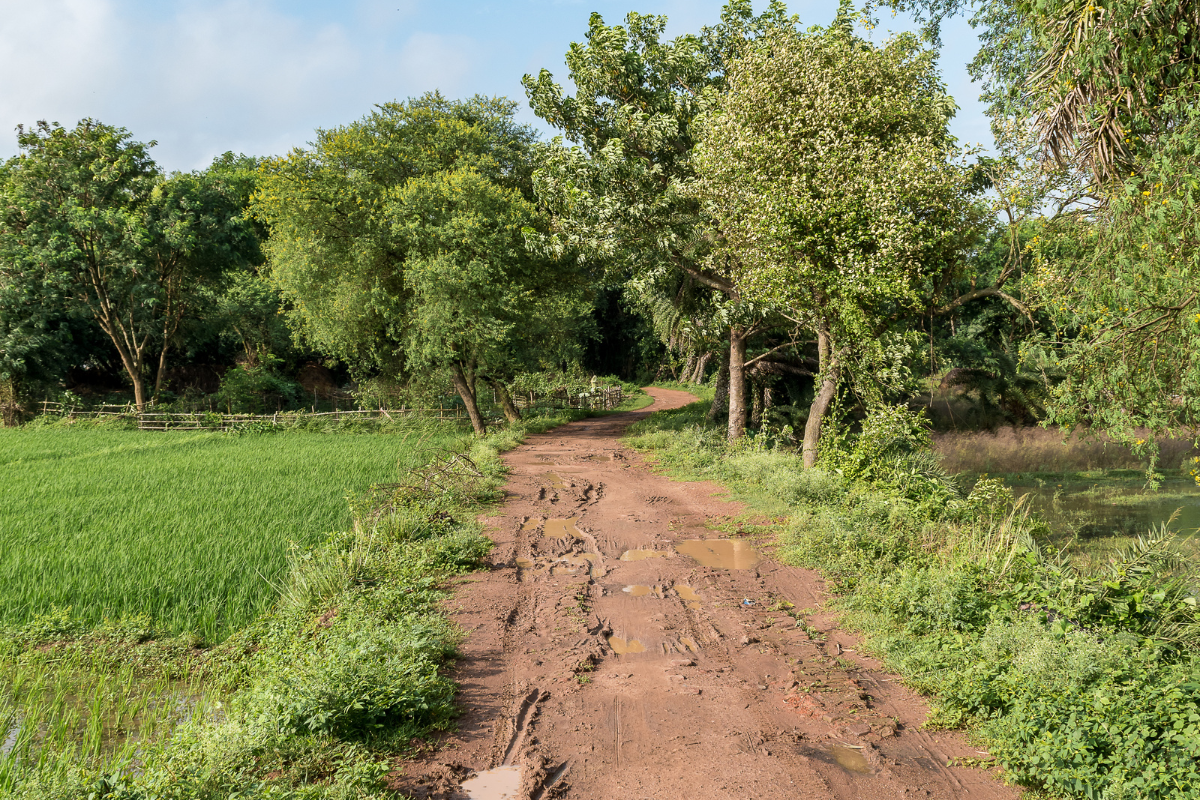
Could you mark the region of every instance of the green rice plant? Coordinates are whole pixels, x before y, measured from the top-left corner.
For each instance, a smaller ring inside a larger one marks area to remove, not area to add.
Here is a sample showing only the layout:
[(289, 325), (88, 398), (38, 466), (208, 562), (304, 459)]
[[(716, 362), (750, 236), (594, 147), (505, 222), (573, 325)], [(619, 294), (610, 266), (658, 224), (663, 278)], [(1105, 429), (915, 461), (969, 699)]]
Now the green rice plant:
[(145, 614), (171, 633), (190, 631), (217, 642), (270, 608), (289, 573), (289, 548), (309, 548), (330, 531), (349, 527), (351, 520), (346, 498), (363, 494), (375, 483), (396, 482), (429, 459), (430, 451), (454, 446), (464, 438), (457, 426), (414, 420), (396, 428), (404, 435), (331, 435), (327, 433), (289, 432), (268, 436), (200, 432), (154, 433), (87, 426), (0, 430), (0, 588), (0, 624), (22, 625), (56, 609), (70, 609), (71, 616), (89, 624)]
[(85, 650), (77, 649), (68, 652), (0, 659), (0, 731), (5, 745), (0, 755), (0, 793), (12, 791), (28, 773), (35, 772), (44, 780), (67, 780), (82, 771), (123, 772), (141, 764), (182, 724), (210, 718), (221, 709), (220, 697), (208, 690), (192, 672), (182, 679), (162, 675), (145, 677), (131, 664), (112, 671), (109, 664), (96, 662)]

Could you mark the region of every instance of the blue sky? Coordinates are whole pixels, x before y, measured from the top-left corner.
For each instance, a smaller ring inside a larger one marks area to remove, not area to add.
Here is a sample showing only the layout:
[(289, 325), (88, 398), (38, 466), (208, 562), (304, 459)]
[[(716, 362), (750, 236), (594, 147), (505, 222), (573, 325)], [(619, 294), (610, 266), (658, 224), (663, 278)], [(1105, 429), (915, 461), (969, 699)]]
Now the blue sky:
[[(167, 170), (199, 168), (226, 150), (257, 155), (278, 154), (311, 141), (313, 129), (346, 123), (367, 114), (375, 104), (439, 89), (448, 96), (505, 95), (521, 101), (524, 121), (538, 123), (525, 102), (520, 76), (547, 67), (565, 82), (563, 56), (570, 42), (582, 40), (590, 13), (598, 10), (610, 24), (620, 21), (629, 10), (667, 15), (669, 35), (693, 32), (718, 20), (722, 0), (515, 0), (506, 3), (483, 0), (207, 0), (0, 0), (0, 73), (7, 77), (0, 95), (0, 158), (16, 153), (15, 125), (45, 119), (71, 125), (85, 116), (128, 128), (138, 140), (158, 140), (154, 155)], [(978, 45), (967, 23), (955, 20), (945, 31), (941, 70), (961, 109), (952, 129), (963, 142), (990, 144), (990, 133), (965, 67)], [(829, 23), (836, 9), (836, 0), (788, 3), (805, 25)], [(884, 19), (884, 29), (902, 29), (903, 20)], [(766, 0), (755, 0), (756, 11), (766, 6)]]

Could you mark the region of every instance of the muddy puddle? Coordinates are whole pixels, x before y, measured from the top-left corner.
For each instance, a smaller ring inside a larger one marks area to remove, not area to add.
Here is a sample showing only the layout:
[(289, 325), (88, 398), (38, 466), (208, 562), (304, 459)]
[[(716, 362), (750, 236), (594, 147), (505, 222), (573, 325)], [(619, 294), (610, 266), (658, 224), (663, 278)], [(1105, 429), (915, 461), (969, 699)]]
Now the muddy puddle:
[(527, 569), (535, 568), (536, 564), (532, 559), (522, 558), (516, 558), (515, 561), (517, 567)]
[(664, 551), (652, 550), (629, 550), (622, 554), (620, 561), (638, 561), (650, 558), (658, 558), (664, 556)]
[(578, 521), (579, 517), (574, 517), (567, 519), (551, 519), (546, 522), (545, 526), (544, 533), (547, 538), (565, 539), (567, 538), (584, 539), (583, 534), (575, 527), (575, 523)]
[(750, 544), (742, 540), (717, 540), (689, 540), (675, 544), (676, 552), (691, 557), (705, 567), (724, 569), (751, 569), (759, 562), (759, 554)]
[(833, 745), (830, 750), (831, 754), (840, 766), (849, 771), (861, 774), (870, 774), (872, 770), (867, 760), (860, 750), (848, 747)]
[(695, 591), (692, 587), (684, 585), (676, 584), (673, 588), (678, 596), (685, 601), (699, 601), (702, 599)]
[(647, 585), (631, 585), (623, 587), (622, 591), (629, 594), (634, 597), (638, 597), (652, 595), (661, 598), (661, 594), (656, 587), (652, 587)]
[(638, 639), (627, 639), (615, 636), (609, 636), (607, 642), (614, 652), (620, 655), (645, 652), (645, 647)]
[(552, 488), (559, 489), (565, 488), (566, 484), (561, 476), (554, 472), (547, 472), (542, 474), (542, 479), (548, 483)]
[(462, 782), (461, 787), (469, 800), (515, 800), (519, 797), (520, 785), (522, 776), (520, 767), (514, 766), (503, 766), (488, 770), (479, 772), (471, 778)]
[(528, 518), (522, 526), (521, 530), (525, 531), (529, 531), (534, 530), (539, 526), (540, 520), (536, 518)]
[(693, 639), (682, 637), (679, 640), (682, 645), (687, 648), (687, 650), (693, 653), (697, 654), (701, 651)]

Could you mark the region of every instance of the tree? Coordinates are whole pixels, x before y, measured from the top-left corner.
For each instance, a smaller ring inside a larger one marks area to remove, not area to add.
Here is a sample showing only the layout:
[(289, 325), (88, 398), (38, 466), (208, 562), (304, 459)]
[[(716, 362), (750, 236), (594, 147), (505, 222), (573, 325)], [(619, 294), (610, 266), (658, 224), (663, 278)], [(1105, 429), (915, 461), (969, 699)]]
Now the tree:
[(0, 204), (0, 271), (7, 286), (39, 287), (39, 294), (55, 298), (67, 311), (90, 314), (112, 343), (133, 386), (136, 405), (142, 410), (148, 401), (144, 380), (153, 353), (159, 353), (154, 395), (161, 391), (169, 343), (204, 286), (217, 280), (232, 261), (241, 258), (247, 238), (236, 221), (241, 210), (217, 181), (204, 174), (178, 174), (164, 178), (148, 154), (148, 145), (133, 141), (128, 131), (85, 118), (72, 130), (41, 121), (31, 130), (19, 129), (20, 154), (9, 161)]
[(1178, 124), (1200, 88), (1200, 6), (1191, 0), (1106, 0), (1099, 2), (1072, 0), (984, 0), (890, 0), (878, 4), (913, 11), (936, 41), (943, 19), (974, 9), (970, 24), (980, 31), (982, 46), (969, 68), (973, 78), (982, 83), (993, 119), (1026, 118), (1035, 122), (1045, 155), (1062, 164), (1070, 164), (1090, 172), (1099, 183), (1122, 178), (1141, 153), (1154, 148), (1158, 138)]
[(533, 131), (513, 122), (514, 103), (478, 97), (456, 103), (431, 93), (408, 103), (387, 103), (356, 124), (318, 132), (315, 146), (266, 163), (253, 212), (270, 227), (268, 272), (289, 305), (292, 324), (316, 349), (346, 362), (358, 376), (376, 372), (395, 378), (407, 375), (426, 380), (448, 378), (463, 401), (477, 434), (486, 430), (476, 399), (476, 379), (500, 381), (518, 370), (573, 356), (577, 346), (574, 328), (586, 311), (581, 284), (570, 260), (557, 263), (527, 250), (523, 231), (543, 228), (532, 202)]
[(1038, 344), (1057, 355), (1066, 379), (1052, 387), (1049, 419), (1062, 425), (1100, 426), (1119, 440), (1148, 455), (1155, 455), (1154, 435), (1173, 435), (1200, 430), (1200, 110), (1187, 110), (1181, 123), (1158, 139), (1153, 155), (1140, 162), (1127, 180), (1112, 185), (1102, 209), (1093, 216), (1070, 219), (1045, 228), (1033, 246), (1035, 269), (1026, 280), (1040, 307), (1053, 319), (1054, 329)]
[(697, 155), (699, 177), (694, 188), (721, 239), (709, 258), (709, 267), (735, 286), (745, 302), (777, 310), (817, 340), (818, 384), (806, 425), (802, 455), (807, 466), (815, 465), (822, 425), (843, 380), (849, 377), (862, 395), (875, 397), (896, 354), (888, 352), (882, 337), (901, 315), (927, 306), (941, 276), (956, 269), (977, 225), (969, 170), (951, 162), (957, 151), (946, 127), (955, 107), (937, 76), (933, 52), (921, 48), (914, 36), (899, 36), (880, 48), (852, 36), (847, 8), (845, 4), (832, 27), (803, 34), (788, 30), (770, 31), (729, 68), (729, 88), (706, 119)]
[[(659, 302), (662, 298), (686, 297), (692, 308), (706, 308), (710, 316), (699, 326), (724, 332), (731, 351), (729, 391), (729, 437), (742, 436), (745, 422), (745, 381), (739, 378), (745, 366), (747, 342), (754, 334), (772, 326), (755, 309), (740, 302), (736, 287), (704, 265), (706, 224), (699, 204), (684, 188), (694, 177), (695, 120), (725, 84), (725, 64), (747, 42), (767, 31), (797, 25), (779, 0), (773, 0), (763, 14), (755, 17), (747, 0), (735, 0), (724, 8), (720, 25), (663, 42), (666, 17), (629, 13), (625, 26), (608, 26), (599, 14), (591, 15), (586, 43), (573, 43), (565, 57), (576, 95), (567, 96), (548, 70), (522, 80), (535, 113), (563, 133), (570, 147), (560, 137), (545, 153), (535, 176), (538, 198), (552, 216), (551, 231), (541, 241), (548, 252), (558, 255), (573, 254), (624, 282), (643, 308), (668, 309)], [(678, 313), (668, 313), (656, 326), (669, 332)], [(715, 299), (697, 298), (697, 293), (716, 294)]]

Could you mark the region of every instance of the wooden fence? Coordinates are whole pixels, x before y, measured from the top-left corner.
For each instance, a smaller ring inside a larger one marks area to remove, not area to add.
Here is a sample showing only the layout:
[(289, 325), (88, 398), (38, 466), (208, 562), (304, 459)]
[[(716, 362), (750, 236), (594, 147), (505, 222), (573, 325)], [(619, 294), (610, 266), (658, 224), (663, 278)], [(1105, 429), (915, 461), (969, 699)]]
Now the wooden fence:
[[(466, 420), (468, 416), (463, 406), (457, 404), (432, 408), (366, 409), (338, 410), (327, 412), (280, 412), (269, 415), (171, 412), (150, 411), (139, 413), (133, 405), (102, 405), (85, 411), (54, 402), (42, 401), (41, 413), (80, 418), (123, 418), (136, 419), (139, 429), (151, 431), (182, 430), (228, 430), (253, 424), (293, 425), (301, 420), (330, 418), (334, 420), (394, 420), (405, 417), (414, 416), (444, 420)], [(624, 400), (622, 389), (618, 386), (575, 395), (566, 394), (545, 396), (527, 395), (513, 399), (517, 405), (526, 409), (547, 408), (577, 408), (587, 410), (612, 410)], [(491, 421), (502, 416), (498, 409), (493, 409), (484, 415)]]

